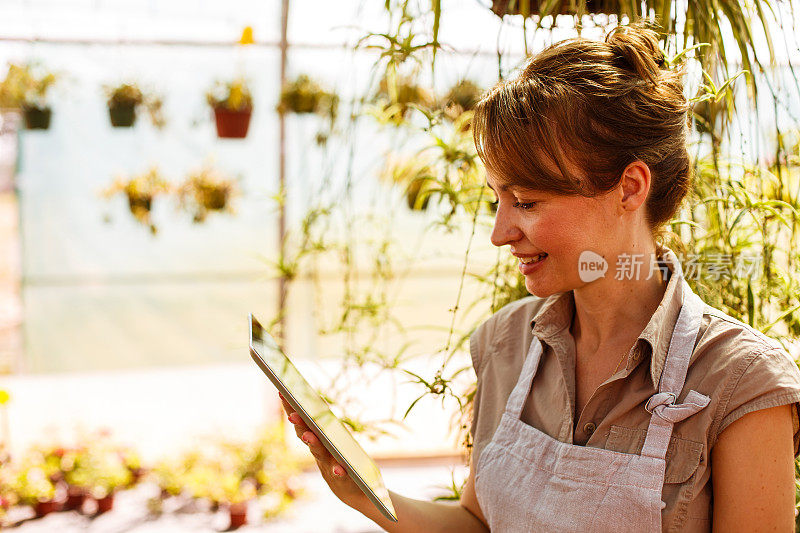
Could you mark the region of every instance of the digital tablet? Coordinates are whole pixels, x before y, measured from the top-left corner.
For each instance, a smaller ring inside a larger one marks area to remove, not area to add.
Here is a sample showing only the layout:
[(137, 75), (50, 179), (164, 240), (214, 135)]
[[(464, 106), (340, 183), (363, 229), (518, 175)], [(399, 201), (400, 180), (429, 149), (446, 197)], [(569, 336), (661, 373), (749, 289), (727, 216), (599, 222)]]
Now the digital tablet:
[(379, 470), (375, 463), (358, 443), (344, 424), (333, 414), (325, 401), (302, 376), (296, 368), (251, 313), (249, 317), (249, 344), (251, 357), (300, 416), (307, 426), (315, 433), (326, 448), (385, 517), (393, 521), (397, 521), (396, 514)]

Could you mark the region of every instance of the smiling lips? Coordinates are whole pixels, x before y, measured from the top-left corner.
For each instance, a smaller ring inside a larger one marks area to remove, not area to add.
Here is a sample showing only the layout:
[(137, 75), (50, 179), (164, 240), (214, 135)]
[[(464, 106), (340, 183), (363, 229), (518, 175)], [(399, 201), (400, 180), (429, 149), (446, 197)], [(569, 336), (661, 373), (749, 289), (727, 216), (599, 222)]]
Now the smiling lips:
[(525, 257), (518, 257), (520, 261), (520, 263), (525, 264), (536, 263), (547, 257), (547, 253), (541, 253), (535, 256)]

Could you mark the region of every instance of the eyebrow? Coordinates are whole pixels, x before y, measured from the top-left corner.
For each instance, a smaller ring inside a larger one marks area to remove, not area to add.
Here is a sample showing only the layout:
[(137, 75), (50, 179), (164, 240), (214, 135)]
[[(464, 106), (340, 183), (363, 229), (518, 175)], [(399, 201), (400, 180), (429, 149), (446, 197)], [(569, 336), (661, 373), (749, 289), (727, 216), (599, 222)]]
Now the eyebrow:
[[(500, 190), (504, 192), (508, 191), (510, 187), (510, 185), (506, 184), (501, 184), (500, 186)], [(492, 191), (496, 192), (494, 188), (488, 183), (488, 179), (485, 183)]]

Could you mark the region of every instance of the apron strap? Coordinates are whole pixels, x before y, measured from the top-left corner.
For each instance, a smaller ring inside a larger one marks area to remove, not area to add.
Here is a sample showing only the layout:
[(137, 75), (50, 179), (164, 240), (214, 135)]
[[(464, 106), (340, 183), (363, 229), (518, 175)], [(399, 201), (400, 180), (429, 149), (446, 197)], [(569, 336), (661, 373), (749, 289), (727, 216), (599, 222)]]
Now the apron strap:
[(521, 415), (523, 407), (529, 393), (532, 382), (538, 369), (539, 364), (543, 351), (543, 347), (539, 338), (534, 335), (529, 347), (519, 378), (512, 392), (506, 405), (506, 412), (511, 416), (518, 419)]
[(677, 404), (677, 398), (683, 389), (690, 360), (701, 323), (705, 304), (691, 289), (679, 270), (675, 273), (681, 276), (682, 290), (682, 307), (670, 343), (665, 363), (659, 383), (659, 392), (653, 395), (645, 405), (645, 409), (652, 414), (641, 455), (665, 459), (674, 424), (683, 420), (705, 408), (710, 403), (710, 398), (693, 390), (689, 391), (682, 404)]

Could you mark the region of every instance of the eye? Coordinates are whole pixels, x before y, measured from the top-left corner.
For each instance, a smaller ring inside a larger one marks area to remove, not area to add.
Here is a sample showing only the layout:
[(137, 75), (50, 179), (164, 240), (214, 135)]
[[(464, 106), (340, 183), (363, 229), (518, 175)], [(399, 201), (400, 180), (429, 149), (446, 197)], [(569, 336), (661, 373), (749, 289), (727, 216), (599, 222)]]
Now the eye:
[(513, 204), (515, 208), (519, 208), (524, 210), (528, 210), (532, 208), (536, 205), (536, 202), (523, 202), (517, 201)]

